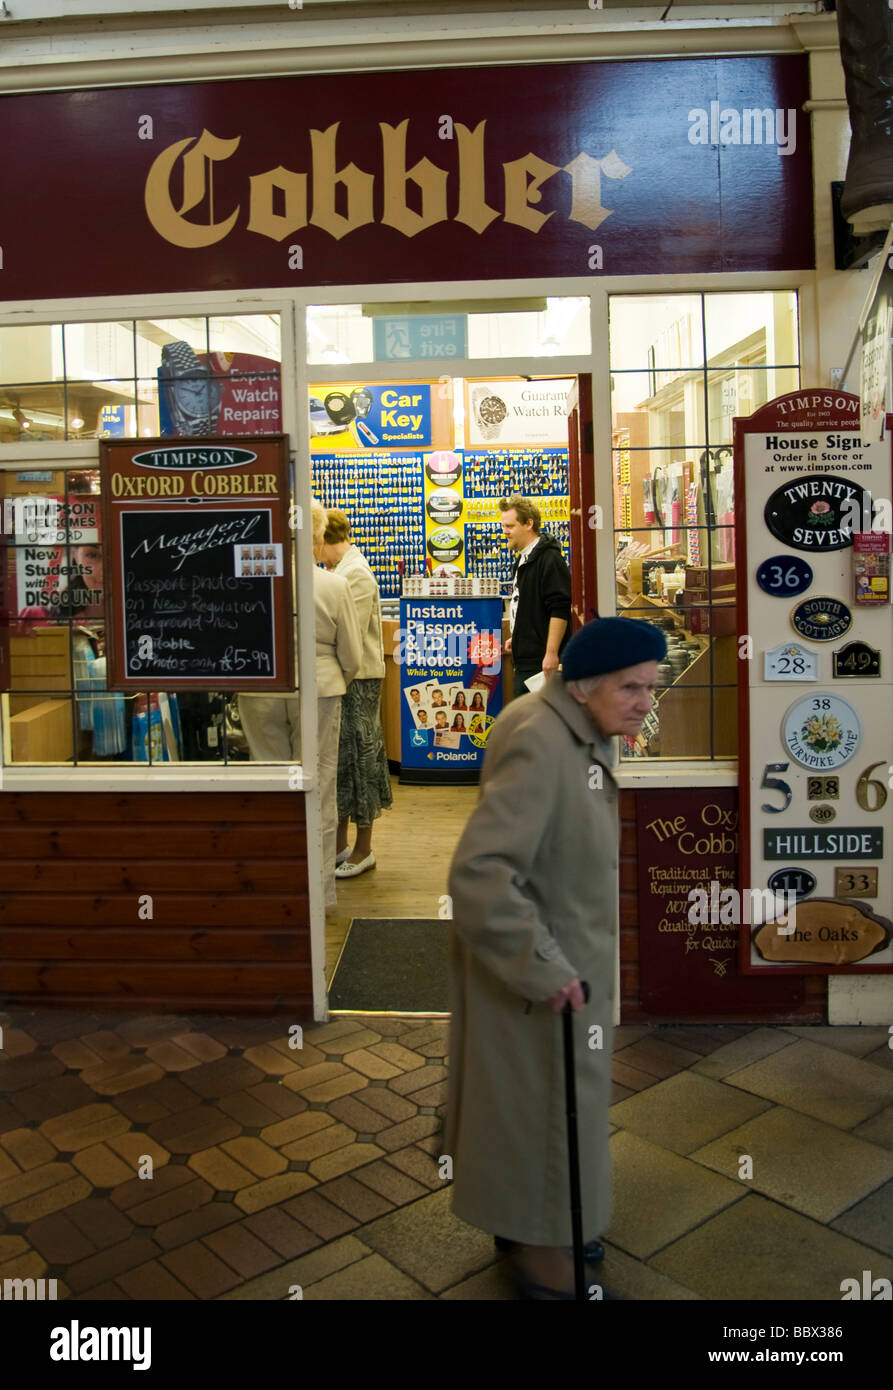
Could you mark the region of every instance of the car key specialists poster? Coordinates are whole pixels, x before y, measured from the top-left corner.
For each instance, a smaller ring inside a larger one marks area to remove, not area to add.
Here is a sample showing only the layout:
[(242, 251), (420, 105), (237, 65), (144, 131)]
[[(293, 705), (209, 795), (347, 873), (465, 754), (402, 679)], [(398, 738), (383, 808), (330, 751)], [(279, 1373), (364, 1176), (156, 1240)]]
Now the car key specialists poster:
[(163, 439), (101, 443), (103, 532), (109, 552), (110, 620), (108, 627), (109, 688), (120, 690), (288, 690), (294, 688), (290, 534), (288, 528), (287, 439), (278, 437), (191, 441), (175, 444)]

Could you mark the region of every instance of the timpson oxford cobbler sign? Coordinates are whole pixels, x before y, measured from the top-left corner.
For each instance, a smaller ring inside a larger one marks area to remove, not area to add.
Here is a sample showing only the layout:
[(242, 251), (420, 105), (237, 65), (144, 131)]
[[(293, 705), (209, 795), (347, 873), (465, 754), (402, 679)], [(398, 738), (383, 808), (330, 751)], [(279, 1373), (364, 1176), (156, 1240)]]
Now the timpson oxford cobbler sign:
[(121, 690), (286, 690), (294, 688), (287, 441), (283, 435), (225, 440), (192, 439), (175, 445), (166, 439), (101, 442), (103, 534), (115, 582), (110, 587), (110, 618), (107, 628), (109, 688)]
[[(0, 223), (0, 299), (164, 291), (456, 279), (805, 269), (813, 265), (809, 120), (801, 108), (809, 93), (805, 55), (504, 67), (266, 79), (0, 97), (0, 138), (8, 187), (28, 188), (29, 216)], [(779, 139), (778, 112), (784, 113), (784, 139)], [(700, 119), (716, 107), (722, 120)]]

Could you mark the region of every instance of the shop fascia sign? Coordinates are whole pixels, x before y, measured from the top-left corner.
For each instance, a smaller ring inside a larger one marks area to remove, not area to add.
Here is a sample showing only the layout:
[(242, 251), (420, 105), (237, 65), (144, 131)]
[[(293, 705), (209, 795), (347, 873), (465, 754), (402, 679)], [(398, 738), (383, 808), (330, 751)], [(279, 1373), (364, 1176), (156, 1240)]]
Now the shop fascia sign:
[[(241, 145), (242, 136), (221, 137), (206, 129), (166, 146), (151, 164), (145, 186), (145, 208), (152, 227), (169, 244), (194, 250), (223, 242), (237, 226), (247, 193), (247, 230), (279, 242), (310, 224), (338, 239), (375, 221), (376, 194), (382, 208), (380, 221), (408, 238), (447, 220), (447, 188), (451, 176), (458, 178), (458, 204), (454, 219), (480, 235), (498, 218), (537, 234), (556, 211), (539, 211), (543, 187), (560, 172), (570, 176), (572, 196), (568, 219), (594, 231), (612, 212), (601, 203), (601, 177), (624, 180), (633, 170), (612, 150), (599, 159), (583, 151), (560, 167), (530, 151), (502, 163), (503, 194), (501, 211), (486, 202), (485, 119), (473, 129), (442, 116), (439, 131), (444, 146), (456, 150), (449, 170), (425, 157), (407, 169), (408, 118), (394, 126), (381, 121), (381, 169), (373, 173), (359, 167), (336, 150), (339, 122), (323, 130), (310, 130), (310, 174), (278, 166), (249, 175), (247, 187), (228, 187), (225, 166)], [(190, 220), (187, 215), (202, 206), (207, 209), (205, 222)], [(230, 207), (223, 219), (214, 221), (214, 203)], [(407, 196), (411, 184), (416, 196)]]

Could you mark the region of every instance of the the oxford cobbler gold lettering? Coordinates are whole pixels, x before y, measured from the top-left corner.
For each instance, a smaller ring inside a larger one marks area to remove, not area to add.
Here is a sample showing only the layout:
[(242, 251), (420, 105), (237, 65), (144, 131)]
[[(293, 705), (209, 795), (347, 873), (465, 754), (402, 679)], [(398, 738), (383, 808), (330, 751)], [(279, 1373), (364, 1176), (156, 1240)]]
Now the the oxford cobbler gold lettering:
[[(562, 186), (555, 180), (561, 173), (570, 179), (571, 200), (567, 219), (594, 231), (613, 213), (601, 203), (601, 178), (625, 179), (632, 171), (613, 150), (599, 160), (582, 151), (561, 167), (531, 151), (502, 163), (503, 212), (485, 202), (486, 121), (472, 129), (455, 122), (455, 169), (445, 169), (425, 157), (408, 166), (412, 122), (409, 117), (393, 126), (380, 121), (381, 165), (373, 174), (348, 161), (339, 167), (337, 149), (339, 123), (309, 133), (311, 174), (278, 166), (248, 175), (247, 188), (227, 175), (226, 163), (241, 145), (242, 135), (221, 139), (207, 130), (169, 145), (155, 158), (147, 175), (144, 194), (147, 217), (158, 235), (171, 245), (197, 250), (222, 242), (234, 230), (242, 212), (242, 197), (248, 195), (247, 231), (281, 242), (309, 223), (337, 239), (374, 221), (375, 189), (380, 180), (381, 222), (408, 237), (449, 220), (449, 184), (456, 179), (454, 219), (481, 235), (498, 218), (536, 235), (559, 208), (540, 209), (545, 193), (559, 200)], [(215, 203), (231, 210), (223, 220), (216, 220)]]

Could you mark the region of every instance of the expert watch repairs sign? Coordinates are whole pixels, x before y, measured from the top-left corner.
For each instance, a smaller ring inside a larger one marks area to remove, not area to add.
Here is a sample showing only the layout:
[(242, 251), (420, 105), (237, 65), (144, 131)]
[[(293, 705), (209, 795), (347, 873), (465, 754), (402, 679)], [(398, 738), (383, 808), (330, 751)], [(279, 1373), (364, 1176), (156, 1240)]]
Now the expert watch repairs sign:
[(796, 898), (791, 915), (739, 925), (739, 965), (746, 974), (862, 973), (893, 970), (893, 867), (889, 860), (893, 818), (887, 771), (893, 763), (893, 691), (890, 687), (893, 626), (888, 602), (859, 602), (868, 585), (863, 554), (888, 551), (893, 489), (890, 439), (869, 443), (860, 438), (860, 397), (846, 392), (815, 388), (773, 399), (747, 419), (735, 419), (736, 564), (739, 599), (739, 747), (741, 834), (740, 883), (751, 891), (772, 890)]

